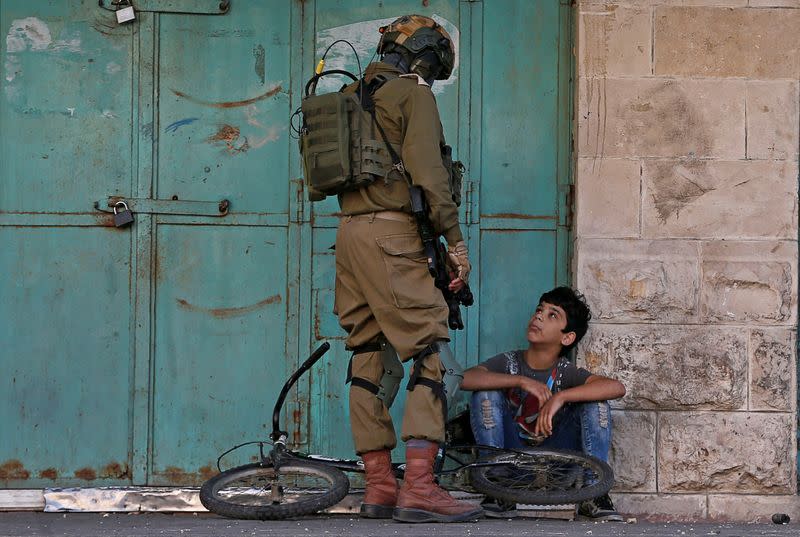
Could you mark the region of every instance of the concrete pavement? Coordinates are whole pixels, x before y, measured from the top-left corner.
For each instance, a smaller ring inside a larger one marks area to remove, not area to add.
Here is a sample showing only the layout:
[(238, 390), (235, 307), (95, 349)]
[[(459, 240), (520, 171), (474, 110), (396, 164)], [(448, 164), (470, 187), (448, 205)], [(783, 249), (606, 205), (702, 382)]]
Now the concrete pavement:
[(43, 536), (120, 537), (227, 537), (258, 536), (292, 537), (327, 536), (378, 537), (453, 537), (512, 536), (605, 537), (779, 537), (800, 535), (800, 525), (796, 520), (786, 525), (764, 524), (676, 523), (605, 523), (532, 519), (488, 520), (466, 524), (429, 524), (413, 525), (397, 524), (390, 521), (363, 520), (350, 516), (329, 516), (280, 521), (250, 521), (226, 519), (210, 514), (118, 513), (73, 513), (8, 512), (0, 514), (0, 537)]

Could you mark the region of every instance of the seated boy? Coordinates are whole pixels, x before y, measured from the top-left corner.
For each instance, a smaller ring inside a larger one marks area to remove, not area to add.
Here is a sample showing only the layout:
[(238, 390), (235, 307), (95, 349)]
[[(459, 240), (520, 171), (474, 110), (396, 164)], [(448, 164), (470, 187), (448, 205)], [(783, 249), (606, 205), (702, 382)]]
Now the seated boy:
[[(471, 424), (476, 443), (502, 448), (522, 448), (533, 446), (579, 451), (607, 462), (611, 436), (611, 414), (607, 401), (624, 396), (626, 388), (619, 381), (591, 373), (570, 363), (566, 356), (586, 333), (591, 313), (582, 295), (567, 287), (558, 287), (542, 295), (536, 309), (527, 326), (528, 349), (505, 352), (465, 371), (461, 389), (474, 391), (471, 401)], [(579, 504), (578, 514), (595, 520), (622, 521), (607, 495)], [(516, 506), (488, 499), (483, 506), (487, 516), (508, 518), (516, 515)]]

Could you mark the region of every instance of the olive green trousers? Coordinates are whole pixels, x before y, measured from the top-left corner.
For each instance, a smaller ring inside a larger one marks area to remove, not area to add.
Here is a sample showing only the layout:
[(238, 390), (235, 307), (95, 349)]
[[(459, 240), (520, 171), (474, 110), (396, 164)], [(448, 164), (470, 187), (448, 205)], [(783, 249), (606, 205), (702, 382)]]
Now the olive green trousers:
[[(341, 217), (336, 239), (336, 265), (335, 310), (341, 326), (348, 332), (346, 343), (349, 348), (355, 348), (385, 338), (395, 349), (402, 362), (406, 362), (430, 344), (440, 340), (449, 340), (447, 325), (448, 308), (428, 271), (421, 240), (412, 217), (403, 213), (393, 212)], [(391, 417), (381, 400), (364, 388), (350, 385), (350, 418), (356, 452), (360, 454), (370, 451), (396, 447), (396, 436)], [(440, 442), (444, 440), (444, 419), (441, 403), (427, 386), (417, 384), (407, 395), (401, 434), (403, 441), (414, 438)], [(379, 351), (354, 354), (351, 367), (351, 375), (378, 385), (383, 374), (383, 366)], [(438, 354), (432, 354), (413, 367), (421, 367), (420, 376), (441, 383), (443, 371)]]

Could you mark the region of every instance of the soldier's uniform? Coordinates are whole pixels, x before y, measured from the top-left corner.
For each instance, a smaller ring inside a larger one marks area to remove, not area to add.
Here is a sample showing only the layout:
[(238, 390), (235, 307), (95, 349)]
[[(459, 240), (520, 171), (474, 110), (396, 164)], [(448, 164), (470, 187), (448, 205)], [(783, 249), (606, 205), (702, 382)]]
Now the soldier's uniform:
[[(470, 503), (454, 499), (434, 482), (433, 469), (439, 443), (444, 440), (445, 380), (458, 376), (452, 372), (460, 368), (448, 350), (448, 307), (428, 271), (426, 255), (411, 210), (409, 180), (423, 190), (434, 230), (448, 240), (448, 258), (458, 272), (451, 285), (457, 286), (467, 282), (470, 266), (459, 225), (457, 208), (450, 186), (450, 174), (442, 157), (444, 138), (437, 107), (429, 82), (450, 77), (456, 53), (450, 35), (430, 17), (409, 14), (380, 29), (382, 36), (377, 49), (383, 61), (368, 66), (364, 81), (350, 85), (345, 91), (359, 93), (364, 111), (374, 112), (372, 119), (381, 134), (380, 152), (386, 145), (391, 161), (375, 151), (375, 144), (356, 158), (383, 159), (379, 169), (389, 172), (355, 191), (345, 190), (338, 195), (342, 213), (336, 239), (335, 309), (342, 327), (349, 333), (345, 344), (354, 351), (349, 370), (351, 424), (356, 450), (364, 461), (366, 484), (360, 515), (371, 518), (391, 518), (405, 522), (453, 522), (476, 519), (484, 512)], [(399, 488), (392, 469), (390, 451), (397, 444), (394, 428), (388, 410), (403, 371), (396, 359), (414, 360), (403, 417), (402, 437), (406, 442), (406, 462), (403, 485)], [(351, 143), (350, 151), (363, 150)], [(382, 382), (392, 376), (395, 382)]]
[[(340, 194), (342, 214), (336, 240), (336, 272), (335, 309), (341, 325), (349, 333), (345, 344), (354, 351), (350, 375), (378, 384), (385, 371), (378, 351), (360, 351), (384, 337), (393, 346), (401, 360), (407, 361), (434, 342), (449, 339), (447, 325), (448, 309), (428, 270), (422, 244), (411, 211), (408, 183), (399, 172), (392, 172), (389, 176), (357, 191)], [(451, 246), (463, 240), (458, 221), (458, 212), (450, 191), (448, 173), (442, 161), (443, 132), (435, 99), (430, 87), (416, 75), (403, 75), (394, 66), (375, 62), (366, 69), (367, 84), (378, 74), (391, 78), (374, 93), (376, 119), (383, 128), (387, 139), (395, 148), (414, 184), (423, 188), (430, 207), (430, 217), (436, 231), (442, 234)], [(396, 437), (388, 410), (372, 393), (356, 385), (351, 388), (350, 409), (354, 441), (358, 454), (396, 446)], [(402, 439), (416, 438), (443, 442), (444, 420), (441, 403), (428, 386), (417, 385), (408, 394), (404, 413)], [(415, 364), (421, 377), (442, 382), (442, 368), (436, 353)], [(355, 84), (347, 91), (355, 91)]]

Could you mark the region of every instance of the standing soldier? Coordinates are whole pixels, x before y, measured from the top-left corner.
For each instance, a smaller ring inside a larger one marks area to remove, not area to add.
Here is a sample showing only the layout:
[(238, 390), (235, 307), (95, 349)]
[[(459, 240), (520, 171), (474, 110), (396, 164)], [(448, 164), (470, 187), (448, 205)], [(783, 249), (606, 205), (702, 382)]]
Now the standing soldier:
[[(353, 92), (378, 87), (372, 94), (374, 118), (394, 162), (384, 176), (359, 189), (338, 194), (342, 214), (336, 238), (335, 312), (348, 334), (346, 344), (353, 353), (349, 369), (351, 424), (356, 451), (363, 459), (366, 472), (366, 493), (360, 514), (372, 518), (391, 518), (405, 522), (451, 522), (478, 519), (483, 510), (469, 503), (457, 501), (433, 481), (433, 467), (445, 429), (445, 387), (451, 375), (462, 372), (449, 349), (448, 308), (427, 267), (423, 246), (410, 207), (409, 182), (422, 188), (428, 203), (433, 227), (447, 240), (449, 261), (456, 276), (449, 287), (456, 292), (466, 284), (470, 270), (467, 250), (458, 221), (458, 211), (450, 184), (449, 158), (443, 159), (445, 144), (438, 110), (431, 86), (434, 80), (447, 80), (453, 68), (456, 50), (448, 33), (430, 17), (409, 14), (382, 28), (377, 51), (382, 60), (367, 66), (364, 84), (355, 83), (344, 91)], [(399, 489), (391, 468), (390, 452), (396, 445), (396, 435), (388, 410), (403, 372), (397, 356), (404, 362), (414, 360), (402, 425), (402, 438), (406, 443), (405, 479)]]

